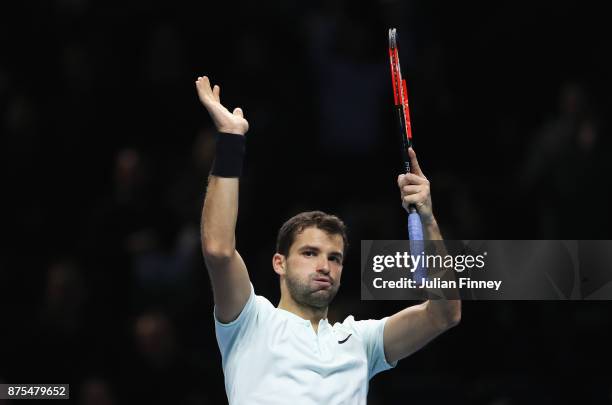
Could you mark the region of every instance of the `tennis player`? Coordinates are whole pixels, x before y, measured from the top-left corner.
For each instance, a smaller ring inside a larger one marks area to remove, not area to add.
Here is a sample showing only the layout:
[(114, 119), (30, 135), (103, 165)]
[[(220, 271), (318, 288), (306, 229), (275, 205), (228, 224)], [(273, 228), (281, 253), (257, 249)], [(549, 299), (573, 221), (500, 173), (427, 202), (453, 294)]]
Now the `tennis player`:
[[(245, 147), (245, 138), (249, 125), (240, 107), (229, 112), (220, 102), (220, 86), (211, 87), (208, 77), (202, 76), (195, 81), (199, 97), (218, 130), (216, 155), (209, 181), (202, 214), (202, 248), (213, 288), (216, 335), (222, 358), (226, 392), (230, 404), (284, 404), (366, 404), (369, 380), (379, 372), (392, 368), (402, 359), (417, 351), (434, 338), (460, 321), (460, 301), (431, 300), (405, 309), (391, 316), (376, 320), (355, 320), (351, 315), (341, 323), (329, 324), (327, 319), (328, 307), (339, 289), (347, 240), (344, 223), (338, 218), (319, 211), (301, 213), (288, 220), (279, 230), (276, 253), (272, 256), (272, 265), (280, 280), (281, 298), (276, 308), (268, 299), (256, 294), (243, 260), (235, 248), (235, 229), (238, 211), (238, 191)], [(415, 154), (410, 151), (413, 173), (398, 176), (403, 208), (415, 203), (421, 216), (426, 239), (442, 239), (432, 211), (429, 183), (420, 169)]]

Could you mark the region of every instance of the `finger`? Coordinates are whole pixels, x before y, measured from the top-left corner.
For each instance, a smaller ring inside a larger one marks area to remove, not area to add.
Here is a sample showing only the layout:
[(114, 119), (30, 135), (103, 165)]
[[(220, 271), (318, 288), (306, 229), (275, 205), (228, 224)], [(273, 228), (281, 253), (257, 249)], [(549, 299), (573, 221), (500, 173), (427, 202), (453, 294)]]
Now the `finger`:
[(422, 191), (423, 187), (420, 185), (408, 185), (402, 187), (402, 195), (407, 195), (416, 194)]
[(233, 114), (240, 117), (244, 117), (242, 109), (238, 107), (237, 107), (233, 110)]
[(427, 199), (427, 196), (422, 192), (418, 192), (420, 193), (407, 195), (402, 196), (402, 202), (406, 204), (413, 204), (417, 206), (418, 207), (423, 205)]
[(200, 87), (204, 89), (205, 88), (211, 89), (210, 88), (210, 82), (208, 77), (207, 76), (203, 76), (199, 78), (198, 82)]
[(213, 95), (214, 99), (218, 102), (220, 102), (220, 87), (219, 85), (215, 85), (213, 88)]
[(207, 76), (203, 76), (198, 78), (196, 82), (196, 84), (198, 91), (202, 96), (207, 97), (211, 97), (212, 95), (212, 91), (210, 87), (210, 83), (208, 78)]
[(409, 153), (410, 162), (411, 168), (411, 172), (419, 176), (425, 177), (420, 167), (416, 154), (412, 148), (411, 146), (408, 151)]
[(413, 173), (408, 173), (402, 176), (404, 177), (399, 181), (400, 188), (401, 187), (408, 185), (425, 185), (429, 184), (429, 182), (426, 178), (422, 177), (419, 176)]

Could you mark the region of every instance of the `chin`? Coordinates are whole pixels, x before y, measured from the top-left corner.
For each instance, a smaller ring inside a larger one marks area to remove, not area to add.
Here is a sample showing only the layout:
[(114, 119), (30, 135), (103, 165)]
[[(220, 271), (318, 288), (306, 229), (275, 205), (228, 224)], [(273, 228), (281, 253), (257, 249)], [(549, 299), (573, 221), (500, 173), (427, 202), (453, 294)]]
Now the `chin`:
[(330, 290), (319, 290), (314, 292), (313, 292), (310, 298), (310, 305), (319, 308), (323, 308), (328, 306), (333, 300), (337, 292)]

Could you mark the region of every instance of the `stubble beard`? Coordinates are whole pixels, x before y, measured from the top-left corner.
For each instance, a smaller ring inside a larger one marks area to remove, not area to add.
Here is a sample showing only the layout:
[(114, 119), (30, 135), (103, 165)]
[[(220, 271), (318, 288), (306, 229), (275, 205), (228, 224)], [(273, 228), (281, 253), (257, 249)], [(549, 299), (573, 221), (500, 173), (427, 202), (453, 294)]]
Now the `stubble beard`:
[(293, 300), (302, 305), (322, 309), (327, 308), (333, 300), (339, 288), (335, 281), (329, 289), (316, 289), (311, 287), (311, 279), (304, 283), (296, 277), (292, 276), (292, 272), (288, 270), (286, 276), (286, 285), (289, 293), (293, 299)]

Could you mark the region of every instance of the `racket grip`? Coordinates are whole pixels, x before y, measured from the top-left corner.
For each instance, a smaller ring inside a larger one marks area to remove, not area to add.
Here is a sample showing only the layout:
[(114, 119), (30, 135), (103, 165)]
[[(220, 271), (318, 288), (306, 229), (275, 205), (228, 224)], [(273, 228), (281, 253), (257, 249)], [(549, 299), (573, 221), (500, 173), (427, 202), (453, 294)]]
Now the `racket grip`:
[[(408, 230), (411, 255), (416, 256), (424, 253), (423, 229), (420, 217), (415, 207), (410, 207), (410, 212), (408, 216)], [(413, 274), (413, 278), (417, 283), (417, 285), (421, 285), (423, 279), (426, 279), (426, 269), (421, 260), (420, 260)]]

